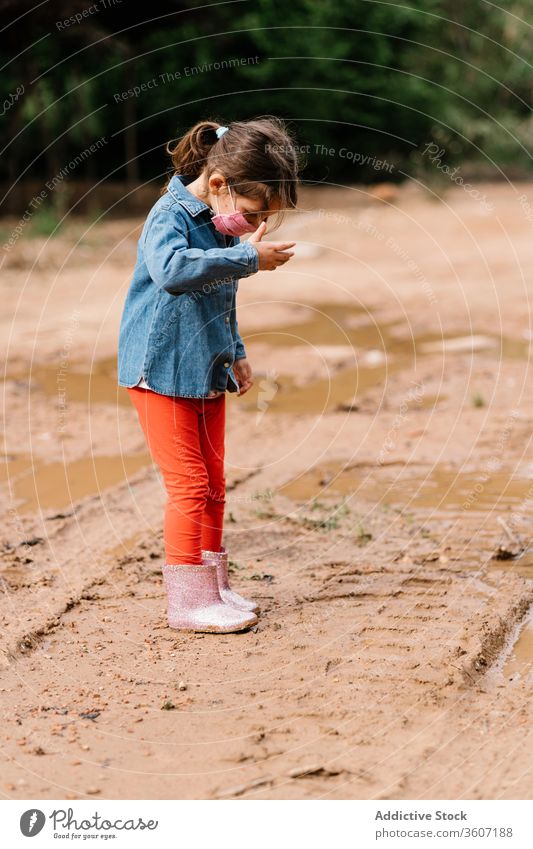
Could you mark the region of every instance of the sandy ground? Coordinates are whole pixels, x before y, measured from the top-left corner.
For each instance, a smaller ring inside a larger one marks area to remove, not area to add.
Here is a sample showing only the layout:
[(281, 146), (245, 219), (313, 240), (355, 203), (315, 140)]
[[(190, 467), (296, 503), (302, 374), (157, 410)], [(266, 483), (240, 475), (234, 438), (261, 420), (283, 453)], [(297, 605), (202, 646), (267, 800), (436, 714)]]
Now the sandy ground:
[[(284, 224), (282, 233), (298, 239), (297, 256), (284, 270), (242, 280), (239, 290), (239, 323), (256, 376), (255, 389), (242, 398), (228, 397), (226, 546), (230, 553), (233, 585), (262, 605), (259, 625), (249, 632), (224, 636), (176, 633), (167, 628), (161, 575), (164, 490), (125, 390), (116, 386), (115, 363), (118, 325), (135, 255), (140, 220), (91, 225), (75, 222), (54, 240), (22, 238), (4, 259), (0, 282), (6, 359), (3, 412), (5, 437), (0, 507), (2, 794), (7, 798), (532, 798), (533, 627), (527, 623), (533, 596), (533, 560), (527, 547), (533, 504), (530, 295), (533, 240), (520, 194), (533, 195), (533, 186), (483, 185), (491, 210), (456, 187), (437, 197), (417, 186), (307, 190), (300, 213)], [(500, 547), (511, 556), (525, 549), (521, 558), (493, 559)]]

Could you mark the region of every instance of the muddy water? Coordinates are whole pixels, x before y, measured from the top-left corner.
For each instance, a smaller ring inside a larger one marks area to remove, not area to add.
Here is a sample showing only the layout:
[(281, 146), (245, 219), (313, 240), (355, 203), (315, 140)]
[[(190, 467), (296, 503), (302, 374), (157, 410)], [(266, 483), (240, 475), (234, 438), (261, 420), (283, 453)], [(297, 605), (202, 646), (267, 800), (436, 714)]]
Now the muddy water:
[[(277, 378), (275, 391), (268, 400), (268, 412), (286, 412), (296, 414), (318, 414), (353, 405), (356, 398), (373, 387), (384, 384), (387, 375), (411, 364), (417, 357), (416, 342), (413, 338), (397, 338), (398, 322), (378, 323), (366, 311), (356, 307), (351, 308), (344, 305), (320, 304), (313, 309), (312, 317), (307, 321), (254, 333), (251, 339), (273, 347), (307, 346), (311, 349), (322, 346), (340, 346), (353, 349), (349, 367), (331, 369), (327, 377), (311, 381), (303, 386), (295, 386), (293, 378), (282, 374)], [(248, 410), (257, 410), (261, 397), (262, 385), (260, 379), (248, 394), (245, 405)], [(438, 335), (427, 335), (418, 343), (438, 341)]]
[[(476, 337), (461, 336), (448, 340), (437, 334), (409, 336), (409, 327), (398, 322), (380, 323), (363, 308), (342, 304), (319, 304), (310, 310), (310, 320), (255, 332), (250, 338), (272, 347), (311, 346), (341, 346), (354, 352), (348, 367), (333, 367), (327, 378), (315, 379), (300, 387), (289, 375), (277, 378), (266, 406), (268, 413), (317, 414), (328, 411), (357, 409), (357, 399), (367, 390), (384, 384), (389, 374), (407, 368), (412, 372), (419, 360), (440, 351), (442, 357), (464, 354), (518, 357), (525, 358), (529, 349), (526, 343), (486, 336)], [(372, 486), (362, 473), (340, 467), (331, 469), (315, 469), (284, 487), (284, 493), (297, 500), (306, 500), (327, 491), (345, 494), (357, 492), (362, 486), (366, 495), (374, 500), (450, 509), (459, 507), (489, 510), (497, 504), (509, 506), (520, 502), (525, 484), (519, 480), (509, 481), (504, 474), (494, 476), (479, 487), (479, 476), (435, 468), (425, 476), (380, 476), (378, 485)], [(15, 497), (23, 502), (22, 510), (63, 507), (78, 499), (116, 484), (151, 461), (149, 454), (145, 452), (135, 455), (85, 458), (67, 464), (38, 462), (25, 455), (11, 457), (3, 462), (3, 475)], [(65, 404), (131, 404), (127, 391), (117, 385), (116, 355), (92, 363), (89, 372), (85, 363), (72, 361), (65, 370), (57, 363), (32, 365), (29, 373), (10, 374), (7, 379), (30, 380), (30, 391), (38, 391)], [(260, 408), (261, 379), (243, 400), (243, 406), (254, 413)], [(439, 403), (443, 398), (422, 396), (411, 399), (411, 405), (429, 407)]]
[[(95, 494), (117, 484), (152, 462), (149, 451), (127, 455), (95, 455), (65, 463), (57, 462), (49, 463), (28, 454), (10, 455), (0, 459), (0, 480), (8, 485), (12, 497), (18, 504), (17, 508), (21, 513), (54, 508), (63, 508), (84, 497)], [(29, 392), (42, 392), (48, 397), (61, 399), (61, 404), (68, 408), (69, 403), (91, 405), (99, 403), (132, 405), (126, 390), (117, 384), (116, 356), (93, 362), (91, 373), (86, 371), (86, 363), (71, 362), (68, 369), (62, 369), (56, 364), (36, 364), (26, 373), (8, 374), (8, 380), (30, 380)]]
[[(531, 610), (523, 622), (511, 653), (503, 666), (502, 672), (507, 681), (511, 678), (523, 678), (530, 675), (533, 668), (533, 610)], [(533, 548), (513, 565), (513, 571), (517, 571), (525, 577), (533, 578)], [(522, 568), (520, 563), (521, 559), (523, 563)]]
[[(348, 364), (343, 367), (331, 366), (328, 377), (312, 380), (301, 387), (292, 376), (281, 374), (268, 388), (265, 411), (273, 413), (313, 414), (357, 408), (357, 399), (370, 389), (384, 385), (388, 376), (403, 369), (416, 372), (417, 364), (429, 356), (440, 356), (443, 360), (457, 355), (484, 356), (527, 359), (530, 347), (526, 341), (489, 336), (471, 336), (459, 334), (449, 338), (436, 333), (412, 335), (408, 323), (379, 321), (366, 310), (357, 306), (323, 303), (312, 307), (309, 320), (254, 332), (247, 339), (274, 347), (308, 346), (311, 350), (323, 346), (340, 346), (353, 352)], [(30, 372), (8, 375), (12, 379), (31, 379), (33, 387), (51, 397), (64, 393), (64, 403), (102, 403), (131, 405), (126, 389), (118, 386), (116, 355), (93, 362), (89, 373), (86, 363), (73, 361), (62, 371), (57, 363), (32, 365)], [(251, 412), (263, 408), (260, 403), (264, 387), (260, 376), (243, 401), (243, 406)], [(443, 400), (433, 396), (416, 401), (420, 406), (431, 407)]]
[(511, 656), (504, 666), (503, 673), (506, 679), (520, 677), (521, 678), (530, 677), (533, 667), (533, 620), (529, 622), (520, 636), (514, 648)]
[(1, 464), (2, 480), (8, 484), (13, 499), (20, 504), (16, 508), (20, 513), (57, 508), (63, 508), (82, 498), (102, 491), (119, 483), (143, 467), (151, 463), (149, 452), (128, 455), (92, 456), (67, 463), (56, 462), (52, 463), (34, 462), (29, 454), (6, 459)]
[[(408, 324), (397, 322), (379, 322), (363, 309), (342, 304), (321, 304), (314, 306), (310, 320), (253, 333), (249, 340), (273, 347), (307, 346), (311, 349), (322, 346), (341, 346), (351, 348), (353, 353), (349, 366), (341, 368), (332, 367), (327, 377), (311, 381), (303, 386), (296, 386), (293, 378), (282, 374), (274, 381), (265, 407), (268, 412), (284, 412), (296, 414), (317, 414), (339, 410), (357, 409), (357, 399), (370, 389), (384, 385), (389, 375), (405, 369), (416, 373), (417, 364), (429, 356), (440, 356), (443, 362), (457, 355), (527, 360), (529, 353), (529, 344), (525, 341), (489, 336), (472, 336), (460, 334), (447, 338), (435, 333), (412, 335)], [(264, 388), (260, 379), (247, 394), (244, 405), (249, 411), (258, 409)], [(425, 407), (433, 406), (443, 398), (432, 398), (419, 401)]]
[[(502, 672), (507, 680), (521, 678), (530, 677), (533, 670), (533, 609), (526, 618), (518, 634), (512, 650), (503, 667)], [(515, 560), (504, 562), (493, 562), (493, 568), (516, 574), (533, 581), (533, 548), (529, 548), (525, 554)]]
[(378, 466), (369, 469), (338, 463), (331, 463), (315, 467), (282, 487), (282, 493), (297, 502), (304, 502), (331, 494), (335, 496), (357, 495), (362, 498), (383, 504), (408, 505), (413, 508), (429, 508), (450, 511), (504, 511), (528, 506), (533, 482), (528, 468), (521, 476), (513, 470), (501, 470), (490, 475), (484, 472), (463, 472), (439, 465), (422, 470), (405, 466), (394, 467), (394, 472)]
[(530, 677), (533, 667), (533, 612), (530, 612), (522, 628), (517, 640), (509, 657), (503, 667), (502, 672), (506, 679)]
[(48, 397), (58, 397), (64, 393), (64, 403), (101, 403), (131, 405), (127, 391), (117, 385), (117, 374), (116, 357), (114, 356), (93, 362), (91, 371), (87, 373), (87, 362), (70, 362), (68, 369), (61, 369), (57, 363), (49, 364), (33, 364), (28, 372), (8, 374), (8, 379), (18, 380), (25, 379), (31, 381), (31, 390), (43, 391)]

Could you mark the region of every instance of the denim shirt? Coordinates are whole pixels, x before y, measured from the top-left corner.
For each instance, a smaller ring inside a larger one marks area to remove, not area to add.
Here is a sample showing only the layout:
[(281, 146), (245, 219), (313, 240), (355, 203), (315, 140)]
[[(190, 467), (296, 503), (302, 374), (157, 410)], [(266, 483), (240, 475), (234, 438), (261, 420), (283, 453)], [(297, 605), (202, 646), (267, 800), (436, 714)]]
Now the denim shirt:
[(237, 392), (238, 386), (232, 367), (234, 362), (246, 356), (236, 317), (236, 296), (239, 278), (258, 272), (258, 253), (252, 244), (220, 234), (211, 222), (212, 213), (209, 207), (185, 188), (192, 178), (173, 176), (166, 193), (155, 203), (148, 215), (138, 243), (136, 264), (121, 318), (118, 346), (118, 382), (120, 386), (135, 387), (142, 376), (151, 390), (161, 394), (184, 397), (207, 397), (211, 390)]

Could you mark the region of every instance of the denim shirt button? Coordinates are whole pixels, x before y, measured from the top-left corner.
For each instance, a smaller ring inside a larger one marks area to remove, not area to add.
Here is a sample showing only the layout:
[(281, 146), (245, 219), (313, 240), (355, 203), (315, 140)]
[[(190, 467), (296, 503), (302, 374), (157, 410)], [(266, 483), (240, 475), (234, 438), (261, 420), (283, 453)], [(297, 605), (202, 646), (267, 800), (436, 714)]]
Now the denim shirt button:
[(230, 365), (229, 362), (225, 362), (224, 364), (224, 368), (229, 368)]

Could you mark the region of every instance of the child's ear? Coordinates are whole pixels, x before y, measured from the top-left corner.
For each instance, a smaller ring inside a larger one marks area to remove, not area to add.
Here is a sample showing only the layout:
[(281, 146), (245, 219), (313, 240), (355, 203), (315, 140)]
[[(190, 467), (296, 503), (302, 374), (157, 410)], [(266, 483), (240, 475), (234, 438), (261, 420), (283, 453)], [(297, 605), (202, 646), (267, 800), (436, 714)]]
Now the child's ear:
[(215, 171), (210, 175), (208, 182), (209, 191), (213, 194), (218, 194), (219, 191), (226, 186), (226, 180), (224, 176), (221, 172)]

